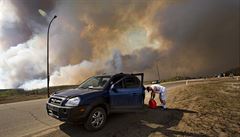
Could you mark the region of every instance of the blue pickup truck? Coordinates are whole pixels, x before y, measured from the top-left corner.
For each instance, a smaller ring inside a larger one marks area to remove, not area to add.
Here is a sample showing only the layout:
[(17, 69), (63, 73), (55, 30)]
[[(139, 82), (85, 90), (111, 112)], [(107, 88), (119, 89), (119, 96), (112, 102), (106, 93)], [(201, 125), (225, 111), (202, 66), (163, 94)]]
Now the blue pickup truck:
[(121, 73), (113, 75), (103, 75), (95, 76), (91, 77), (82, 83), (78, 88), (74, 89), (70, 89), (53, 93), (50, 97), (46, 105), (47, 113), (51, 116), (62, 121), (69, 122), (74, 122), (83, 123), (85, 128), (88, 130), (93, 131), (101, 129), (105, 125), (108, 114), (115, 112), (132, 112), (143, 108), (145, 95), (143, 81), (144, 73), (132, 74), (127, 74)]

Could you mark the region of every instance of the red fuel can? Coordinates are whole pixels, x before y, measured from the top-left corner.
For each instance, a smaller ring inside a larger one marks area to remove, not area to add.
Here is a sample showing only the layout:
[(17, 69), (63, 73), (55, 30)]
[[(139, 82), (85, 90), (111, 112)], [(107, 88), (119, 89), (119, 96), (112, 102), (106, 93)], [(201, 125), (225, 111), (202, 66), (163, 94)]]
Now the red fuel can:
[(157, 108), (157, 104), (155, 100), (154, 99), (150, 99), (149, 102), (149, 108), (156, 109)]

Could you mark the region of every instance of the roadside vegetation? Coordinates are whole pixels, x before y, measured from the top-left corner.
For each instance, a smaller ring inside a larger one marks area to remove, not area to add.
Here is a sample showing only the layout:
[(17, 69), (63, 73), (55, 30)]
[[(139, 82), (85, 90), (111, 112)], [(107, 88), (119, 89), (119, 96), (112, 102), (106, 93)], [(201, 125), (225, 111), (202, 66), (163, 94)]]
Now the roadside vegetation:
[(216, 81), (205, 84), (201, 84), (191, 85), (172, 91), (172, 95), (168, 96), (172, 96), (168, 102), (171, 102), (170, 107), (183, 109), (187, 109), (198, 113), (186, 113), (181, 120), (176, 128), (177, 130), (186, 131), (190, 131), (196, 133), (201, 133), (206, 135), (215, 136), (239, 136), (240, 134), (240, 90), (240, 81), (233, 80), (221, 81)]
[[(20, 101), (24, 101), (36, 99), (40, 99), (47, 98), (47, 89), (45, 88), (40, 89), (28, 90), (26, 91), (22, 89), (8, 89), (0, 90), (0, 104), (7, 103), (17, 102)], [(50, 93), (52, 93), (61, 90), (73, 88), (75, 88), (79, 85), (70, 85), (68, 86), (60, 86), (50, 87)]]

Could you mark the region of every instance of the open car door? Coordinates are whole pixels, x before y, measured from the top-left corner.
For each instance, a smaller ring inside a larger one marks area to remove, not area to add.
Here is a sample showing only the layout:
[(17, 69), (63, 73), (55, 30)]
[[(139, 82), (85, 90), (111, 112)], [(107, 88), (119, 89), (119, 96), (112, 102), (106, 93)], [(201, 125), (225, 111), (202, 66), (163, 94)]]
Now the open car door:
[(113, 85), (112, 86), (109, 93), (110, 95), (110, 101), (111, 107), (113, 110), (120, 111), (133, 111), (136, 109), (142, 108), (144, 104), (144, 99), (145, 95), (143, 83), (143, 73), (138, 73), (140, 74), (130, 74), (125, 76), (119, 80)]
[(145, 88), (143, 84), (144, 80), (144, 73), (137, 73), (133, 74), (130, 75), (132, 75), (139, 79), (140, 81), (140, 86), (135, 90), (140, 90), (136, 93), (139, 93), (137, 95), (138, 97), (137, 102), (138, 100), (138, 105), (142, 107), (144, 106), (145, 92)]

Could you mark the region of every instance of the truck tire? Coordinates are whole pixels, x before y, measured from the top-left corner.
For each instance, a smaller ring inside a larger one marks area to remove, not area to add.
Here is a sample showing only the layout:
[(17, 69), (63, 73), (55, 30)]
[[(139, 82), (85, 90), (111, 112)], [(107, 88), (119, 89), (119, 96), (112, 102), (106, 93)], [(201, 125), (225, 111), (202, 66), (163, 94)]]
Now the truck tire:
[(107, 114), (106, 116), (106, 111), (101, 107), (97, 107), (93, 109), (90, 113), (86, 121), (84, 122), (84, 126), (86, 130), (91, 131), (95, 131), (99, 130), (104, 127), (104, 126), (106, 122)]

